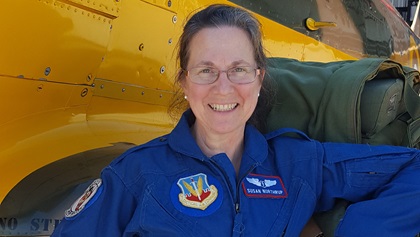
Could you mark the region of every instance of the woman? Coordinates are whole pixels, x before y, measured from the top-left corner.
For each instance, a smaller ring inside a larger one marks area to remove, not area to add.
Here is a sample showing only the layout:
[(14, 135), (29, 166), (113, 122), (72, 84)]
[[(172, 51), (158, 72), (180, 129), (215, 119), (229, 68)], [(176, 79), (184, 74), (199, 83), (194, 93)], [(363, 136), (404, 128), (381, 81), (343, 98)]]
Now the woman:
[(262, 100), (266, 58), (263, 52), (259, 22), (245, 11), (238, 8), (222, 5), (212, 5), (192, 16), (186, 25), (180, 40), (179, 56), (180, 72), (177, 79), (190, 107), (183, 115), (176, 127), (171, 133), (128, 151), (103, 170), (101, 177), (90, 186), (87, 191), (66, 213), (65, 219), (57, 228), (53, 236), (281, 236), (298, 236), (314, 211), (331, 209), (334, 198), (343, 198), (355, 203), (349, 207), (336, 232), (337, 236), (414, 236), (420, 230), (420, 180), (419, 176), (420, 166), (418, 150), (386, 146), (376, 146), (326, 143), (322, 144), (308, 138), (297, 131), (301, 138), (284, 137), (281, 130), (263, 136), (251, 123), (258, 120), (257, 102)]

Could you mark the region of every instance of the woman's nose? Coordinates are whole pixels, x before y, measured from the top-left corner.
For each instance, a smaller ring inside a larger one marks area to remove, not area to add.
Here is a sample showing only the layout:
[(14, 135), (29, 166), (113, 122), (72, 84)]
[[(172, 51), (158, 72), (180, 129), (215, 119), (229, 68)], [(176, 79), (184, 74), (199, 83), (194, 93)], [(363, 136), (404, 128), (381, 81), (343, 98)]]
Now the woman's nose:
[(234, 85), (229, 79), (226, 71), (220, 71), (218, 80), (215, 82), (215, 86), (219, 92), (223, 94), (227, 94), (232, 92), (234, 88)]

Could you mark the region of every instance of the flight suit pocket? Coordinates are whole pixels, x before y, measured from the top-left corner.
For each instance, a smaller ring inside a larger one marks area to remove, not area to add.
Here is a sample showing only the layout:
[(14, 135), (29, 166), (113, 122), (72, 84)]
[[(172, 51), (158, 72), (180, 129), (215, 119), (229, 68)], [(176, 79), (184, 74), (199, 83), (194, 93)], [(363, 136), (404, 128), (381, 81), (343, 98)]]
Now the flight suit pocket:
[(309, 219), (315, 206), (316, 202), (316, 196), (309, 184), (302, 179), (295, 176), (292, 180), (292, 184), (289, 189), (289, 193), (280, 211), (281, 214), (274, 224), (273, 227), (268, 236), (289, 236), (298, 236), (298, 235), (303, 227)]
[[(190, 220), (184, 218), (177, 213), (172, 206), (169, 199), (159, 198), (151, 189), (146, 189), (141, 205), (141, 211), (140, 226), (143, 233), (151, 233), (155, 236), (196, 236), (196, 224)], [(165, 195), (163, 192), (161, 195)]]
[(383, 157), (379, 158), (373, 157), (368, 158), (352, 160), (346, 162), (346, 170), (348, 182), (349, 185), (356, 188), (362, 188), (366, 189), (373, 188), (377, 188), (382, 186), (390, 181), (394, 176), (402, 167), (404, 163), (401, 158), (397, 159), (393, 158), (384, 159)]

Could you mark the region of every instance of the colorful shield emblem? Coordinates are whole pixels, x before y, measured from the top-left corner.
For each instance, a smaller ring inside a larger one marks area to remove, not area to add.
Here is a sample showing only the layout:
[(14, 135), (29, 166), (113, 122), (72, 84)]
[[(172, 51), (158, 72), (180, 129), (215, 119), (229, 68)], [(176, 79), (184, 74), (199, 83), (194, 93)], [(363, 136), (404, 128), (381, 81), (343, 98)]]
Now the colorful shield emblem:
[(75, 217), (78, 214), (84, 209), (90, 206), (97, 198), (101, 193), (102, 191), (102, 180), (100, 179), (95, 179), (89, 186), (85, 191), (83, 195), (78, 198), (69, 209), (65, 211), (65, 218), (68, 219)]
[(177, 183), (182, 192), (178, 196), (180, 201), (184, 206), (197, 209), (204, 210), (211, 204), (215, 201), (218, 195), (218, 189), (213, 185), (209, 185), (207, 180), (207, 176), (202, 173), (198, 174), (179, 179)]

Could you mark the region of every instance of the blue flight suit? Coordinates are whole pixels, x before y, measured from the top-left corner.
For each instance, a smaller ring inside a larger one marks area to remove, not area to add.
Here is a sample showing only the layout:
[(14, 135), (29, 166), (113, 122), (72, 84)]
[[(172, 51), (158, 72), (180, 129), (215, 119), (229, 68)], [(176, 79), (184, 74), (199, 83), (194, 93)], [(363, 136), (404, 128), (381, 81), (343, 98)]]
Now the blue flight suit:
[(282, 130), (263, 135), (251, 125), (246, 125), (243, 156), (238, 176), (226, 154), (218, 154), (210, 158), (203, 154), (188, 129), (194, 121), (191, 111), (187, 111), (171, 133), (129, 150), (103, 170), (101, 177), (93, 191), (94, 195), (85, 194), (79, 203), (66, 213), (66, 217), (55, 230), (53, 236), (215, 236), (299, 236), (300, 232), (314, 212), (332, 208), (335, 198), (343, 198), (355, 203), (348, 208), (336, 231), (336, 236), (414, 236), (420, 232), (420, 154), (418, 150), (399, 147), (328, 143), (320, 143), (300, 134), (301, 138), (292, 138), (281, 134), (295, 130)]

